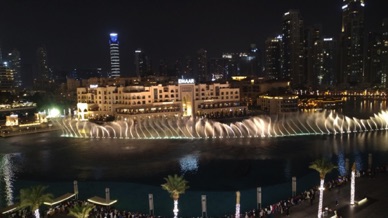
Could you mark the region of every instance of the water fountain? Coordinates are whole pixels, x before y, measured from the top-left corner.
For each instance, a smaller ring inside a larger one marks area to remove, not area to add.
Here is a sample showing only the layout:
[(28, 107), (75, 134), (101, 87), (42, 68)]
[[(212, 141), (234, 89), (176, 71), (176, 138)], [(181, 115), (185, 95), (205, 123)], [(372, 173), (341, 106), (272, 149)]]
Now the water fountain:
[(87, 121), (82, 121), (71, 119), (64, 119), (56, 120), (57, 125), (62, 126), (62, 136), (68, 137), (87, 138), (107, 138), (130, 139), (175, 139), (186, 138), (190, 139), (199, 138), (233, 138), (256, 137), (278, 137), (287, 136), (310, 135), (339, 134), (383, 130), (388, 129), (388, 111), (382, 111), (367, 119), (352, 118), (330, 111), (325, 111), (317, 113), (302, 113), (290, 116), (280, 116), (274, 119), (267, 116), (258, 116), (227, 124), (204, 118), (180, 117), (170, 117), (150, 118), (138, 120), (130, 119), (123, 121), (106, 122), (102, 125)]

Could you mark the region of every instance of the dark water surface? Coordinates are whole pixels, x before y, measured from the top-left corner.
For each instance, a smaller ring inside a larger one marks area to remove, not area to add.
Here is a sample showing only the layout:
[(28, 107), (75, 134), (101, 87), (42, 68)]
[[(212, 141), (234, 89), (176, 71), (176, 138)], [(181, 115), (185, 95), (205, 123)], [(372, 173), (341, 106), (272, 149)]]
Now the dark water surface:
[[(118, 199), (117, 208), (148, 213), (148, 193), (154, 193), (155, 213), (166, 216), (171, 214), (173, 205), (168, 193), (162, 190), (160, 185), (164, 182), (163, 178), (170, 174), (183, 174), (189, 182), (190, 189), (179, 199), (180, 216), (201, 216), (201, 195), (207, 194), (208, 215), (215, 216), (234, 213), (235, 191), (241, 190), (241, 210), (244, 211), (256, 208), (256, 187), (263, 187), (263, 205), (274, 203), (291, 195), (291, 178), (296, 175), (298, 183), (297, 188), (298, 192), (318, 184), (319, 174), (308, 168), (309, 163), (318, 158), (324, 157), (330, 159), (339, 167), (338, 171), (332, 173), (329, 177), (345, 173), (345, 158), (349, 159), (351, 163), (356, 162), (359, 169), (366, 168), (369, 152), (373, 157), (373, 166), (388, 164), (388, 131), (383, 131), (330, 135), (299, 136), (272, 138), (216, 139), (168, 140), (82, 139), (60, 137), (60, 132), (43, 133), (0, 139), (0, 206), (3, 207), (12, 202), (16, 202), (20, 188), (28, 187), (35, 184), (48, 185), (50, 192), (57, 196), (73, 190), (73, 179), (78, 181), (81, 200), (97, 195), (104, 197), (106, 187), (110, 188), (112, 199)], [(343, 110), (353, 113), (364, 112), (352, 110), (353, 103)], [(381, 109), (381, 102), (376, 104), (375, 110)], [(359, 102), (355, 102), (355, 108), (360, 108)], [(370, 116), (366, 112), (363, 116)]]

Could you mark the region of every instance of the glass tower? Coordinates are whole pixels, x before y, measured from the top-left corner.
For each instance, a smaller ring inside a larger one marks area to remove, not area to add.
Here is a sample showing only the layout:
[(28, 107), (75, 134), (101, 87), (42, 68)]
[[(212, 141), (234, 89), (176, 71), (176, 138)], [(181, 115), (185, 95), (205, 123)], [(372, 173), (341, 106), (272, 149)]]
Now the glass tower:
[(110, 52), (111, 68), (110, 77), (120, 77), (120, 66), (119, 51), (119, 47), (118, 34), (116, 33), (111, 33), (110, 36), (109, 42), (110, 48)]
[(343, 0), (342, 13), (342, 22), (341, 45), (341, 71), (342, 77), (340, 82), (347, 84), (353, 85), (364, 82), (363, 59), (364, 57), (364, 9), (365, 5), (363, 0)]

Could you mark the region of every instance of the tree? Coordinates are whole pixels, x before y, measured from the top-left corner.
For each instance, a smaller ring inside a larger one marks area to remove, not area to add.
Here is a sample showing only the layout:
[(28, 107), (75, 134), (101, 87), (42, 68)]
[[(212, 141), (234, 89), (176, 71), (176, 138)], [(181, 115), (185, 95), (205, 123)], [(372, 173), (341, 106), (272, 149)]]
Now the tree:
[(94, 205), (85, 203), (81, 203), (83, 204), (75, 204), (73, 208), (72, 206), (69, 210), (69, 215), (78, 218), (87, 218), (94, 207)]
[(163, 189), (170, 193), (171, 197), (174, 201), (174, 208), (173, 210), (174, 214), (174, 218), (177, 218), (178, 214), (178, 201), (180, 194), (183, 194), (189, 188), (188, 183), (186, 180), (184, 180), (183, 176), (179, 176), (176, 174), (173, 176), (170, 175), (166, 178), (164, 178), (166, 182), (166, 183), (161, 185)]
[(30, 188), (22, 189), (20, 191), (20, 207), (30, 207), (31, 211), (33, 211), (36, 218), (40, 218), (39, 207), (45, 202), (51, 201), (53, 199), (53, 195), (49, 193), (45, 193), (45, 191), (47, 187), (43, 186), (35, 186)]
[(330, 162), (324, 159), (320, 159), (313, 161), (308, 168), (316, 170), (319, 173), (320, 177), (320, 185), (319, 189), (320, 191), (319, 198), (318, 217), (319, 218), (323, 217), (322, 216), (323, 199), (324, 181), (326, 174), (330, 172), (337, 167), (335, 166)]

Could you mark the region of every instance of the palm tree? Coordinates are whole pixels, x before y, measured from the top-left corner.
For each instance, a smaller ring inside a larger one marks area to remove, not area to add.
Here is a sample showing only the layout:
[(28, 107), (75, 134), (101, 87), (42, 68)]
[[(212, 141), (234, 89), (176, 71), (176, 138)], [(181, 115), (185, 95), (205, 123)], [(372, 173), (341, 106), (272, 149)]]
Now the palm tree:
[(184, 180), (183, 176), (179, 176), (176, 174), (173, 176), (170, 175), (166, 178), (164, 178), (166, 182), (166, 183), (161, 185), (164, 190), (168, 191), (171, 195), (171, 196), (174, 201), (174, 207), (173, 211), (174, 215), (174, 218), (177, 218), (178, 214), (178, 203), (179, 195), (185, 193), (185, 189), (186, 190), (189, 188), (188, 183), (186, 180)]
[(20, 207), (30, 207), (31, 211), (33, 211), (36, 218), (40, 218), (39, 207), (45, 202), (51, 201), (53, 199), (53, 195), (49, 193), (44, 193), (47, 187), (43, 186), (35, 186), (30, 188), (22, 189), (20, 191)]
[(320, 189), (319, 199), (318, 218), (321, 218), (322, 216), (323, 196), (324, 185), (324, 181), (326, 174), (330, 172), (337, 167), (335, 166), (330, 162), (324, 159), (319, 159), (314, 161), (310, 164), (309, 168), (316, 170), (320, 175), (320, 184), (319, 191)]
[(74, 207), (70, 208), (69, 211), (69, 215), (78, 218), (87, 218), (89, 215), (91, 211), (94, 207), (94, 205), (85, 203), (81, 203), (83, 204), (75, 204)]

